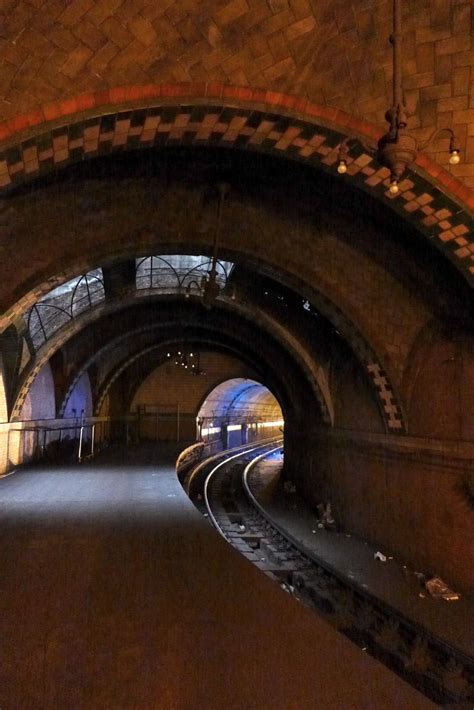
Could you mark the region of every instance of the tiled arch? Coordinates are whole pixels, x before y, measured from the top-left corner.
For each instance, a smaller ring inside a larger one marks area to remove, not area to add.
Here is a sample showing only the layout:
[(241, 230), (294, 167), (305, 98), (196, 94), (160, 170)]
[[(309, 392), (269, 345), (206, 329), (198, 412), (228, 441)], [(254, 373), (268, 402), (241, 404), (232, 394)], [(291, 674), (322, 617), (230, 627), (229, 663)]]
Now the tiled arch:
[[(376, 140), (378, 133), (374, 126), (336, 109), (317, 105), (301, 97), (212, 82), (208, 83), (183, 83), (120, 87), (47, 104), (36, 111), (0, 123), (0, 193), (7, 194), (15, 185), (90, 157), (154, 146), (181, 144), (223, 146), (271, 153), (303, 162), (322, 170), (334, 170), (337, 159), (337, 146), (348, 133)], [(473, 225), (474, 193), (460, 181), (421, 153), (401, 184), (399, 195), (393, 196), (388, 191), (388, 170), (376, 165), (360, 144), (355, 144), (351, 151), (351, 161), (344, 179), (380, 199), (409, 222), (453, 262), (470, 284), (474, 285), (474, 240)]]
[[(67, 342), (72, 335), (78, 332), (87, 324), (91, 323), (105, 313), (113, 314), (113, 306), (105, 312), (103, 302), (93, 309), (69, 322), (55, 333), (38, 351), (23, 374), (17, 390), (10, 420), (15, 422), (19, 417), (26, 397), (36, 376), (55, 351)], [(280, 346), (293, 354), (299, 366), (311, 379), (315, 396), (320, 408), (324, 422), (330, 425), (332, 420), (332, 406), (326, 382), (321, 379), (322, 375), (317, 367), (307, 362), (304, 358), (296, 356), (296, 352), (290, 335), (280, 332), (272, 334)], [(158, 332), (163, 328), (175, 326), (176, 322), (172, 319), (136, 328), (115, 338), (87, 359), (71, 377), (60, 407), (59, 416), (63, 416), (66, 403), (79, 378), (87, 370), (100, 354), (113, 347), (118, 343), (140, 333), (151, 332)], [(254, 322), (265, 329), (270, 335), (272, 323), (264, 313), (257, 314), (252, 310)], [(250, 311), (240, 308), (240, 314), (249, 319)], [(128, 302), (132, 303), (135, 299), (131, 297)], [(120, 306), (118, 301), (115, 306)]]
[[(312, 290), (311, 303), (347, 341), (372, 385), (385, 427), (388, 432), (399, 434), (406, 432), (406, 422), (402, 404), (389, 375), (380, 359), (368, 343), (340, 309), (321, 293)], [(14, 405), (11, 418), (15, 419), (19, 416), (26, 396), (37, 374), (55, 351), (86, 325), (105, 312), (106, 304), (102, 303), (90, 311), (69, 322), (55, 333), (51, 340), (41, 347), (25, 372)], [(95, 356), (84, 364), (78, 372), (72, 377), (58, 414), (62, 418), (66, 403), (78, 379), (94, 360)], [(323, 392), (318, 390), (318, 399), (326, 422), (330, 423), (331, 418)], [(138, 298), (141, 294), (135, 293), (133, 298)]]

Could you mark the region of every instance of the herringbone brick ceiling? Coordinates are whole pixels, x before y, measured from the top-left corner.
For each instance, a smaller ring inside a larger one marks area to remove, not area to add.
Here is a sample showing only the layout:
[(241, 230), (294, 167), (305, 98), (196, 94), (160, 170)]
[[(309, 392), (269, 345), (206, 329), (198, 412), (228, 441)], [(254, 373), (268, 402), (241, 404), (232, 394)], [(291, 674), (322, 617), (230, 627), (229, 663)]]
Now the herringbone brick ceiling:
[[(0, 120), (24, 113), (47, 101), (126, 84), (213, 80), (303, 95), (320, 104), (338, 107), (384, 127), (384, 111), (390, 104), (391, 78), (391, 49), (388, 41), (391, 25), (391, 0), (185, 0), (0, 0)], [(465, 159), (450, 171), (474, 187), (474, 101), (472, 97), (474, 54), (472, 0), (404, 0), (404, 83), (407, 105), (413, 113), (409, 125), (424, 139), (438, 125), (456, 127)], [(430, 155), (446, 166), (448, 139), (440, 138)]]

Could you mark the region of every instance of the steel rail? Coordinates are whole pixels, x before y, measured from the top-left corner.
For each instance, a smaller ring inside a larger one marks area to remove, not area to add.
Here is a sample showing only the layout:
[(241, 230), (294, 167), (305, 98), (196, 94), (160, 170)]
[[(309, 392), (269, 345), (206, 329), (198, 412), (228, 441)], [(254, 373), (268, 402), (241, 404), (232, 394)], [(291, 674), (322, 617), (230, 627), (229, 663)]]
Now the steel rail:
[[(300, 601), (335, 625), (338, 630), (432, 700), (450, 708), (470, 708), (474, 698), (474, 660), (442, 638), (435, 635), (421, 623), (407, 617), (399, 610), (359, 586), (327, 562), (322, 560), (278, 524), (254, 497), (249, 484), (249, 473), (258, 462), (283, 447), (279, 445), (262, 452), (245, 465), (243, 472), (238, 470), (225, 474), (225, 464), (247, 456), (264, 447), (263, 443), (226, 458), (213, 467), (206, 478), (206, 510), (210, 520), (221, 536)], [(221, 473), (221, 500), (226, 501), (225, 512), (213, 513), (209, 493), (210, 483), (217, 482)], [(235, 532), (236, 518), (245, 531)], [(240, 482), (240, 486), (231, 485)]]

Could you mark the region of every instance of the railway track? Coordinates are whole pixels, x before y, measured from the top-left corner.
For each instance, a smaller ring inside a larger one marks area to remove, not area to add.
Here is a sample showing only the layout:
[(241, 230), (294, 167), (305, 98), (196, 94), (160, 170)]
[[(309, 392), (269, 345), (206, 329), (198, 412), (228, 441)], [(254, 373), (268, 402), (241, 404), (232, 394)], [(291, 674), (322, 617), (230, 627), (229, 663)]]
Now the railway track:
[(248, 482), (248, 475), (253, 465), (273, 452), (281, 449), (281, 441), (272, 440), (259, 445), (255, 444), (212, 457), (195, 468), (188, 477), (185, 487), (191, 499), (223, 537), (248, 559), (290, 594), (322, 616), (363, 650), (377, 659), (437, 704), (450, 709), (466, 710), (474, 708), (474, 660), (387, 605), (304, 549), (271, 519), (252, 494)]

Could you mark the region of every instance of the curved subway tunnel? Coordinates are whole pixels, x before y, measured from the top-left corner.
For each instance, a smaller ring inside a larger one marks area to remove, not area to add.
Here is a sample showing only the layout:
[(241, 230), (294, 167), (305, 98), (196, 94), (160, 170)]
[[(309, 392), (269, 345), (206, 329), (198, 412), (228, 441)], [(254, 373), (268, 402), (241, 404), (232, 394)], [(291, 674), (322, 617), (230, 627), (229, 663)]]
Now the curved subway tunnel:
[[(433, 366), (423, 356), (418, 367), (411, 367), (426, 347), (436, 349), (437, 332), (453, 340), (452, 324), (466, 332), (471, 292), (415, 226), (388, 212), (377, 198), (362, 195), (343, 182), (311, 168), (276, 159), (225, 150), (183, 147), (124, 154), (69, 168), (13, 191), (9, 200), (39, 240), (45, 229), (57, 236), (48, 266), (21, 276), (14, 292), (19, 303), (30, 306), (59, 282), (101, 269), (99, 288), (89, 298), (91, 308), (80, 310), (36, 345), (19, 317), (3, 334), (7, 408), (11, 421), (19, 421), (28, 391), (40, 373), (55, 385), (48, 411), (49, 419), (89, 408), (70, 404), (80, 381), (83, 391), (89, 379), (93, 414), (120, 415), (128, 413), (135, 393), (168, 349), (184, 340), (210, 348), (224, 348), (250, 367), (246, 374), (269, 387), (281, 403), (285, 421), (286, 472), (315, 504), (321, 495), (334, 501), (342, 525), (411, 559), (441, 568), (465, 587), (471, 584), (449, 550), (465, 541), (471, 523), (462, 515), (457, 533), (448, 535), (448, 506), (464, 506), (446, 472), (441, 475), (443, 493), (432, 496), (433, 509), (425, 513), (412, 492), (418, 486), (435, 486), (422, 470), (414, 470), (413, 490), (407, 491), (404, 470), (391, 460), (405, 450), (392, 436), (435, 434), (437, 418), (427, 416), (433, 401), (422, 382), (433, 382)], [(151, 279), (146, 288), (137, 288), (137, 265), (147, 259), (186, 258), (193, 254), (209, 258), (216, 215), (215, 180), (224, 176), (232, 186), (225, 205), (220, 260), (233, 264), (226, 285), (210, 312), (201, 308), (198, 296), (167, 287), (160, 291)], [(407, 534), (409, 520), (417, 520), (422, 532), (416, 542)], [(368, 452), (374, 435), (385, 454), (372, 459)], [(66, 251), (60, 272), (53, 267), (61, 255), (53, 252), (61, 241)], [(457, 422), (455, 410), (449, 406), (445, 418)], [(81, 233), (81, 241), (68, 239), (68, 233)], [(89, 249), (87, 259), (77, 251), (79, 246)], [(36, 261), (25, 257), (26, 271)], [(466, 356), (464, 377), (471, 377)], [(443, 389), (443, 382), (435, 378), (434, 386)], [(443, 368), (445, 385), (451, 375)], [(394, 510), (393, 500), (404, 500)], [(431, 546), (433, 533), (439, 544)]]
[[(0, 19), (0, 537), (1, 707), (129, 707), (257, 707), (426, 707), (363, 654), (351, 654), (341, 640), (236, 561), (187, 507), (162, 457), (214, 428), (220, 447), (256, 435), (282, 419), (285, 448), (282, 495), (302, 523), (304, 512), (290, 505), (303, 498), (312, 517), (319, 503), (330, 503), (345, 544), (386, 552), (387, 562), (367, 559), (373, 574), (393, 564), (439, 577), (462, 595), (450, 608), (416, 595), (417, 607), (445, 621), (461, 612), (474, 591), (474, 396), (474, 174), (474, 117), (468, 92), (473, 80), (472, 9), (468, 0), (393, 0), (393, 48), (388, 41), (391, 14), (382, 2), (220, 1), (26, 3), (9, 0)], [(410, 631), (400, 642), (408, 655), (397, 660), (412, 677), (434, 660), (436, 669), (427, 682), (444, 684), (455, 700), (465, 700), (466, 670)], [(373, 631), (390, 654), (394, 628), (377, 617)], [(405, 173), (394, 185), (386, 142), (402, 161)], [(364, 621), (364, 584), (356, 593), (357, 636)], [(345, 624), (348, 597), (341, 593), (337, 624)], [(340, 569), (355, 571), (350, 554)], [(402, 147), (414, 145), (410, 165)], [(81, 466), (63, 465), (80, 456)]]

